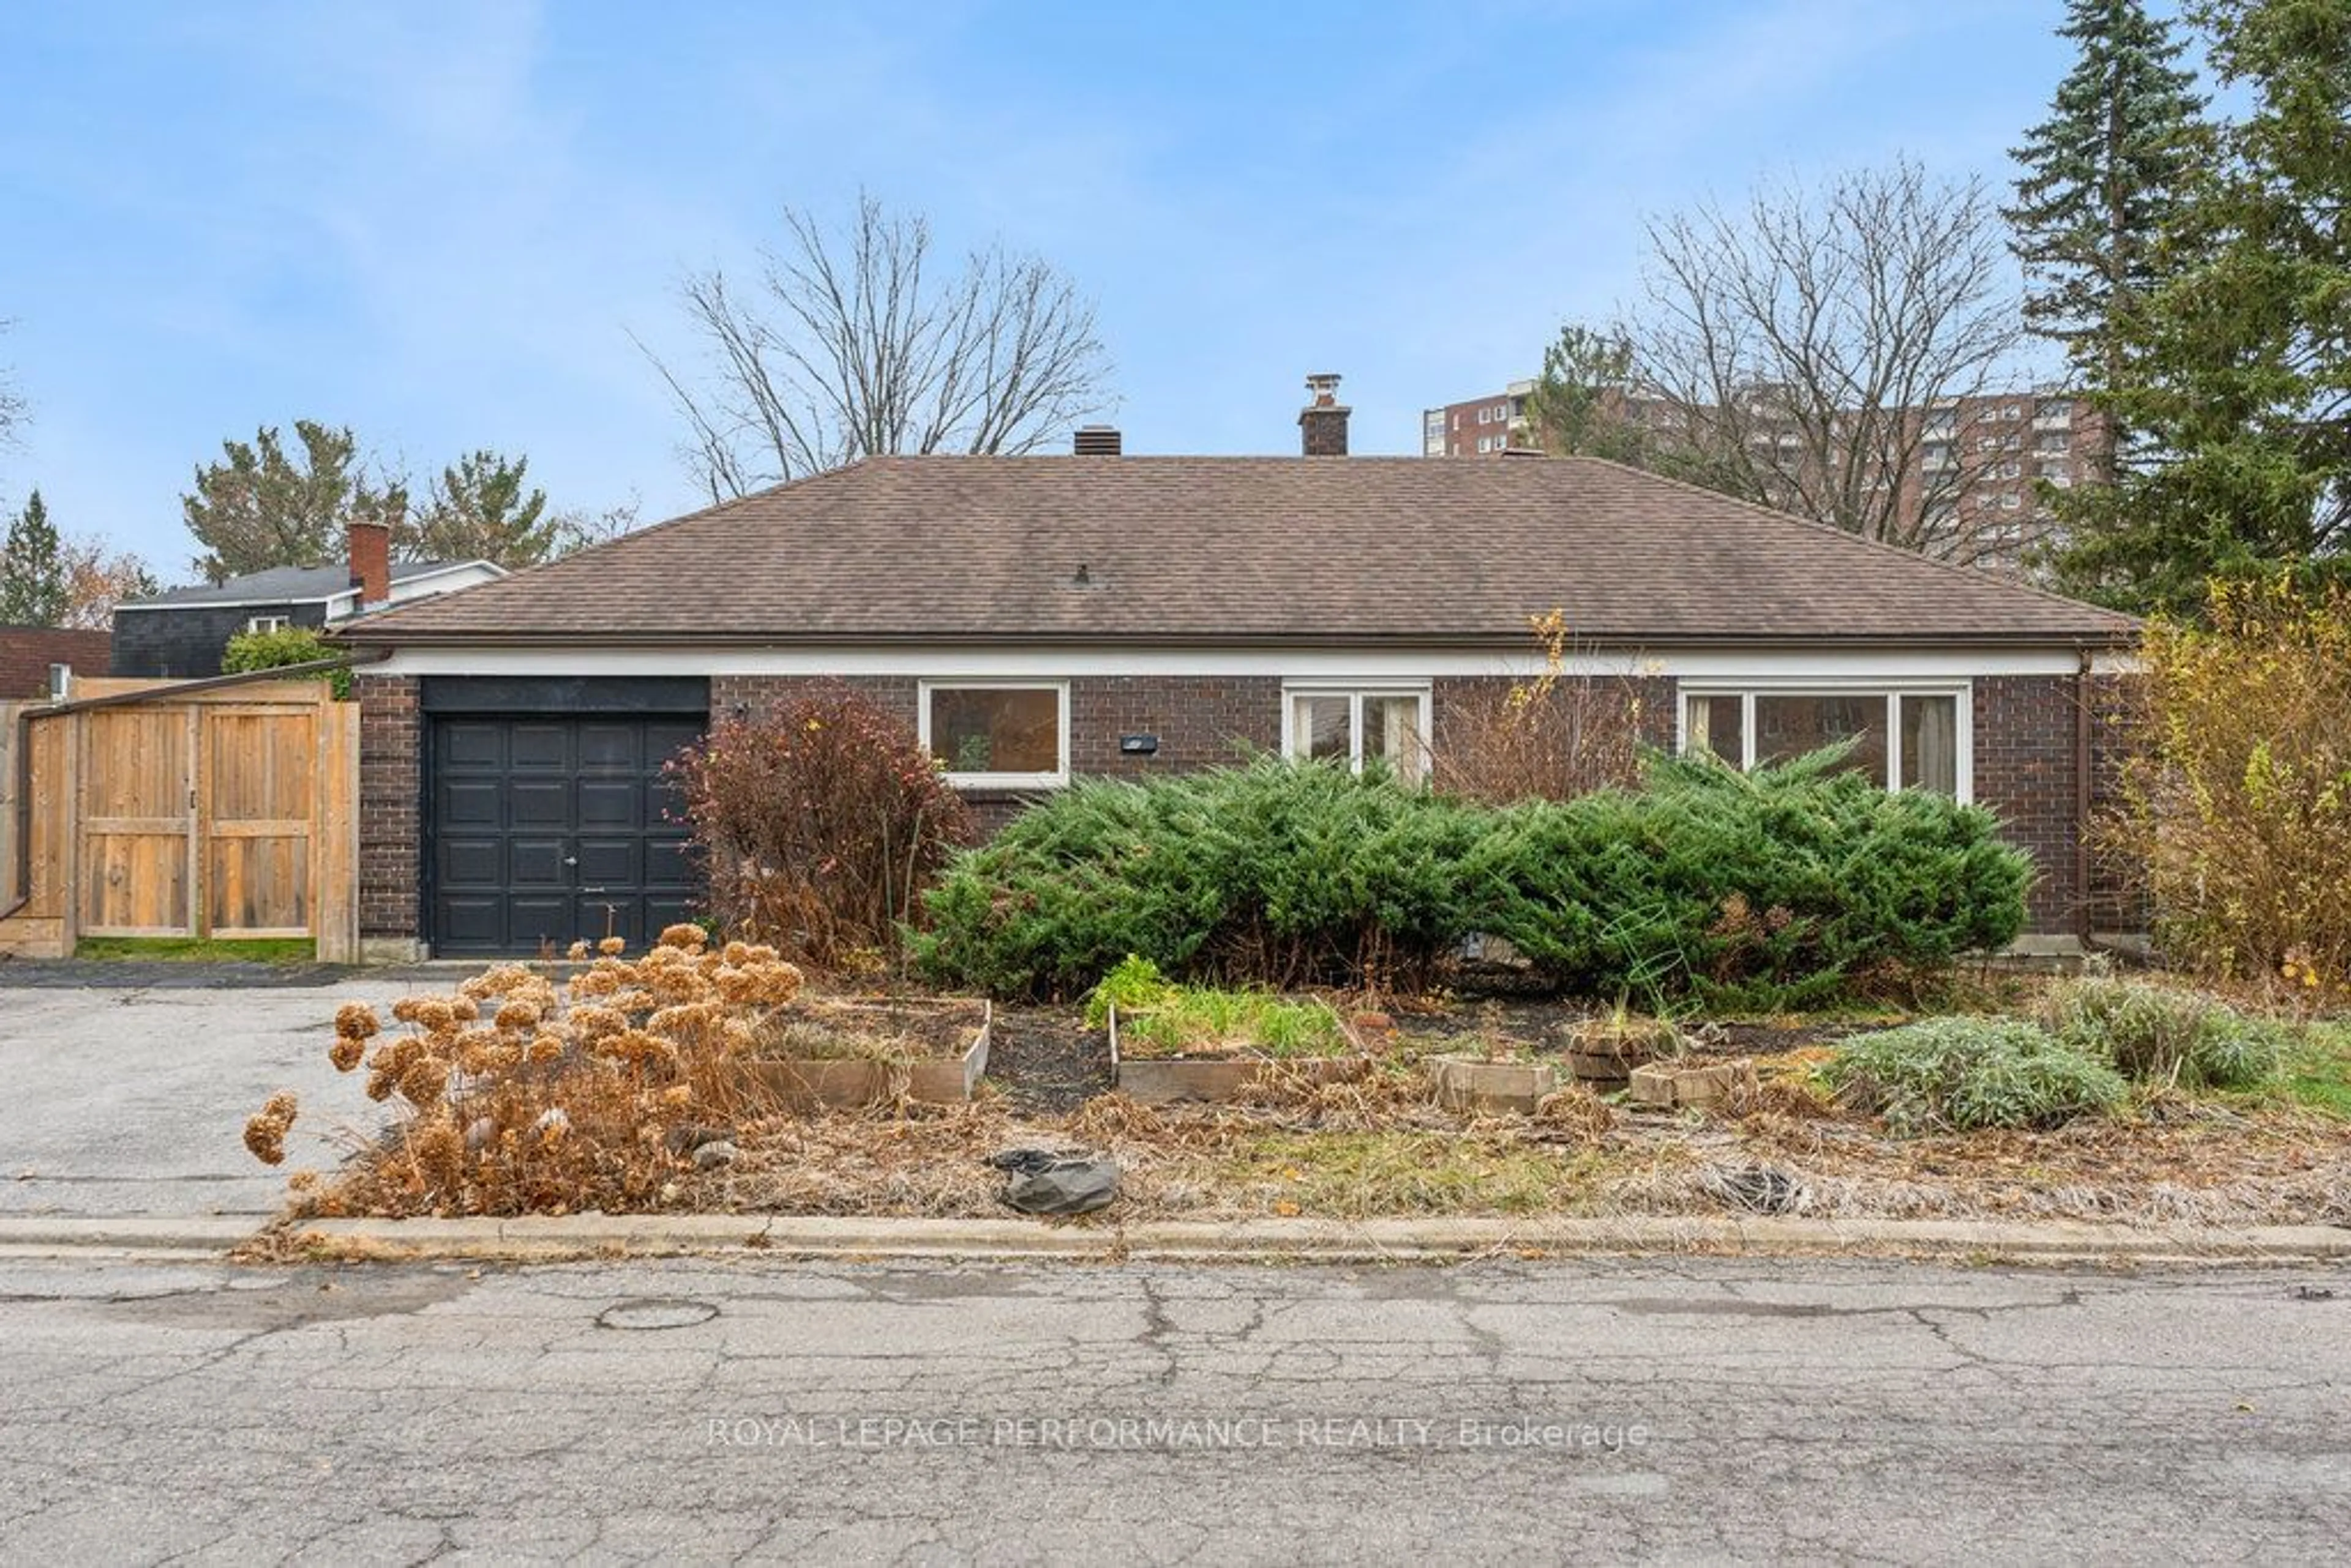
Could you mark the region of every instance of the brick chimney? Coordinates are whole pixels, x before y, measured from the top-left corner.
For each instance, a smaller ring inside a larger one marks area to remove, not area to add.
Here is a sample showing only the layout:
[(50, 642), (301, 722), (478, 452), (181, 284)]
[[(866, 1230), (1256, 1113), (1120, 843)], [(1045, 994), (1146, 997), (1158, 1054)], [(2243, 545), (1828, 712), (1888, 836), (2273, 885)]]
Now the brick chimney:
[(1073, 441), (1073, 455), (1083, 456), (1117, 456), (1122, 455), (1123, 445), (1122, 433), (1114, 425), (1091, 424), (1079, 427), (1075, 432)]
[(1336, 392), (1341, 377), (1334, 373), (1310, 374), (1305, 381), (1312, 401), (1299, 415), (1302, 454), (1307, 456), (1346, 456), (1348, 450), (1348, 421), (1351, 409), (1337, 402)]
[(389, 601), (391, 582), (389, 552), (391, 531), (389, 524), (378, 521), (353, 519), (349, 525), (350, 582), (360, 591), (360, 606), (362, 610)]

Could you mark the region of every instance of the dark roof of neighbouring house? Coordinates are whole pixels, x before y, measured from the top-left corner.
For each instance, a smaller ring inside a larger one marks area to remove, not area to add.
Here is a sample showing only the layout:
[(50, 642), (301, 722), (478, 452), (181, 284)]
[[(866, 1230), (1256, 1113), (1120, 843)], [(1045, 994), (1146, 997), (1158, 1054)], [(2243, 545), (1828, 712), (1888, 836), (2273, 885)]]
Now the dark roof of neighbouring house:
[(1601, 460), (1522, 458), (880, 457), (695, 513), (512, 577), (375, 614), (344, 633), (363, 642), (810, 643), (887, 642), (1523, 643), (1531, 616), (1561, 607), (1578, 640), (1623, 647), (1698, 642), (2122, 642), (2135, 633), (2130, 619)]
[[(341, 564), (311, 568), (279, 567), (229, 578), (219, 583), (177, 588), (119, 605), (118, 610), (169, 609), (277, 603), (292, 604), (323, 601), (350, 591), (354, 586), (350, 567)], [(390, 569), (391, 580), (397, 583), (446, 570), (465, 563), (436, 560), (393, 562)]]
[(82, 630), (0, 625), (0, 700), (41, 698), (47, 695), (49, 665), (63, 663), (86, 674), (105, 674), (110, 664), (111, 633), (105, 630)]

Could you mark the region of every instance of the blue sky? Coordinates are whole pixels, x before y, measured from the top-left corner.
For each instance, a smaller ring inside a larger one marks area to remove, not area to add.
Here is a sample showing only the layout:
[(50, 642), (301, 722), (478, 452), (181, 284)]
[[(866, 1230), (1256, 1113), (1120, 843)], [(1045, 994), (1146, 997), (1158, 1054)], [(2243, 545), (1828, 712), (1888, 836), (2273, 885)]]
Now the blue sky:
[(1754, 183), (1914, 155), (1938, 172), (2008, 180), (2007, 149), (2040, 117), (2068, 59), (2055, 0), (1511, 0), (1506, 4), (802, 4), (752, 0), (73, 4), (0, 6), (0, 362), (34, 412), (18, 446), (0, 453), (0, 504), (39, 486), (59, 524), (144, 553), (171, 580), (189, 571), (178, 497), (224, 438), (307, 416), (350, 425), (380, 460), (421, 472), (477, 445), (524, 455), (559, 507), (641, 500), (649, 519), (693, 506), (674, 411), (630, 337), (691, 361), (674, 286), (686, 268), (751, 269), (787, 202), (837, 214), (864, 188), (893, 206), (924, 210), (948, 250), (996, 237), (1053, 260), (1097, 298), (1130, 452), (1290, 453), (1307, 371), (1343, 372), (1356, 452), (1416, 451), (1418, 411), (1531, 372), (1562, 318), (1601, 316), (1636, 289), (1640, 218)]

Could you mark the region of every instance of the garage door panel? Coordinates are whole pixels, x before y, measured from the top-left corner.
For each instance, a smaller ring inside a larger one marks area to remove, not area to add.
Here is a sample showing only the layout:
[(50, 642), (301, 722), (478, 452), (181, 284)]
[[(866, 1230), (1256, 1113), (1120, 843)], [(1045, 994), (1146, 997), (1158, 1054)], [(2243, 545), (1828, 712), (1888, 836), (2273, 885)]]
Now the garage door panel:
[(507, 899), (501, 894), (446, 894), (439, 901), (437, 938), (449, 946), (483, 951), (504, 949)]
[(578, 765), (581, 772), (601, 771), (635, 775), (643, 771), (643, 727), (642, 723), (582, 720), (579, 734)]
[(640, 842), (633, 839), (581, 839), (579, 847), (578, 880), (583, 889), (618, 887), (633, 888), (639, 884)]
[(501, 887), (507, 880), (504, 841), (496, 837), (444, 837), (440, 841), (435, 862), (439, 882), (445, 886), (473, 889)]
[(443, 779), (436, 789), (435, 815), (440, 823), (460, 829), (501, 827), (502, 796), (498, 784), (493, 779)]
[(513, 778), (504, 783), (509, 811), (508, 826), (517, 831), (567, 831), (572, 823), (573, 792), (569, 780)]
[(680, 894), (665, 895), (648, 895), (644, 902), (645, 913), (645, 929), (654, 936), (669, 925), (692, 921), (697, 914), (689, 896)]
[(454, 955), (528, 955), (612, 932), (639, 946), (666, 925), (689, 917), (700, 884), (686, 852), (686, 833), (664, 810), (676, 809), (674, 789), (660, 770), (664, 761), (703, 734), (704, 721), (684, 716), (465, 716), (435, 719), (432, 785), (434, 893), (431, 937), (437, 951)]
[(506, 737), (503, 726), (485, 721), (446, 721), (442, 725), (439, 756), (444, 766), (454, 768), (503, 769), (505, 760)]
[(693, 889), (696, 880), (686, 842), (681, 839), (660, 839), (649, 837), (643, 842), (643, 880), (648, 892), (675, 893)]
[(549, 895), (543, 897), (516, 895), (507, 900), (507, 931), (500, 950), (511, 953), (534, 954), (544, 946), (566, 946), (573, 938), (573, 927), (569, 924), (570, 901), (568, 895)]
[(571, 868), (566, 863), (569, 857), (569, 841), (564, 839), (518, 838), (510, 841), (507, 879), (516, 888), (568, 888), (571, 882)]
[(580, 779), (578, 785), (578, 818), (581, 829), (590, 831), (620, 828), (634, 829), (643, 823), (642, 805), (644, 787), (636, 779)]
[(569, 772), (572, 766), (571, 729), (568, 723), (558, 721), (513, 723), (509, 734), (507, 768), (514, 772)]

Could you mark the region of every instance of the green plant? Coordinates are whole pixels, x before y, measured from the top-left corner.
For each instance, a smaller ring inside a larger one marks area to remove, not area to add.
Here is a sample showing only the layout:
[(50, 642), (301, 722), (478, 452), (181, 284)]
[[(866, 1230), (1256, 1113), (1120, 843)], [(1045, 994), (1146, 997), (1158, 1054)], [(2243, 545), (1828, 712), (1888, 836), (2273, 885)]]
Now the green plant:
[(1089, 1026), (1099, 1028), (1104, 1023), (1111, 1007), (1115, 1006), (1123, 1013), (1134, 1013), (1163, 1004), (1174, 995), (1176, 988), (1153, 961), (1130, 953), (1110, 970), (1088, 995), (1084, 1017)]
[(1656, 1013), (1685, 995), (1713, 1009), (1774, 1011), (1819, 1006), (1883, 981), (1945, 971), (1963, 953), (2001, 948), (2022, 929), (2031, 862), (1998, 839), (1991, 813), (1923, 791), (1887, 792), (1839, 767), (1844, 751), (1834, 748), (1782, 765), (1743, 774), (1707, 757), (1652, 758), (1643, 790), (1601, 792), (1562, 804), (1526, 804), (1503, 812), (1465, 867), (1486, 929), (1506, 937), (1566, 989), (1583, 995), (1628, 995)]
[(2299, 1047), (2285, 1061), (2280, 1085), (2285, 1097), (2296, 1104), (2338, 1117), (2351, 1119), (2351, 1023), (2311, 1025)]
[(1890, 794), (1835, 767), (1839, 754), (1828, 753), (1746, 776), (1706, 759), (1652, 758), (1646, 787), (1493, 810), (1326, 766), (1274, 760), (1148, 783), (1082, 782), (1017, 819), (989, 844), (956, 858), (925, 904), (932, 925), (913, 943), (917, 963), (934, 977), (1004, 995), (1072, 994), (1130, 954), (1153, 961), (1167, 976), (1295, 988), (1426, 984), (1472, 932), (1505, 938), (1555, 986), (1581, 995), (1629, 995), (1656, 1013), (1680, 998), (1770, 1010), (1830, 1000), (1895, 976), (1909, 980), (1947, 968), (1961, 953), (2001, 947), (2022, 928), (2031, 862), (1997, 840), (1990, 813), (1918, 790)]
[(2294, 1043), (2294, 1032), (2283, 1024), (2243, 1014), (2209, 997), (2138, 980), (2087, 976), (2052, 987), (2043, 1001), (2042, 1020), (2053, 1033), (2105, 1057), (2129, 1078), (2226, 1090), (2252, 1089), (2274, 1076)]
[(1897, 1136), (1995, 1127), (2048, 1129), (2083, 1114), (2107, 1113), (2123, 1103), (2129, 1091), (2122, 1077), (2095, 1052), (2025, 1021), (1943, 1018), (1848, 1039), (1822, 1070), (1823, 1080), (1852, 1108), (1880, 1115)]
[(1005, 995), (1075, 995), (1131, 954), (1176, 977), (1256, 983), (1274, 988), (1422, 983), (1471, 929), (1457, 868), (1482, 823), (1479, 812), (1377, 775), (1357, 776), (1330, 766), (1264, 759), (1250, 765), (1138, 783), (1084, 779), (1018, 817), (988, 843), (957, 857), (925, 902), (931, 925), (911, 940), (918, 965), (935, 977)]
[[(244, 632), (230, 636), (224, 649), (221, 662), (223, 674), (254, 673), (334, 658), (342, 651), (326, 643), (319, 632), (307, 627), (287, 626), (274, 630)], [(350, 700), (352, 693), (350, 670), (339, 668), (319, 677), (328, 681), (337, 701)]]
[(248, 962), (282, 965), (308, 964), (316, 960), (316, 946), (312, 938), (84, 937), (78, 939), (73, 955), (78, 960), (116, 961)]
[(1138, 1057), (1242, 1052), (1279, 1059), (1332, 1055), (1345, 1051), (1352, 1043), (1333, 1009), (1317, 998), (1286, 998), (1270, 992), (1178, 986), (1166, 991), (1143, 1013), (1120, 1012), (1122, 1049)]
[(904, 928), (918, 914), (920, 895), (971, 829), (967, 809), (940, 776), (911, 728), (846, 686), (824, 684), (780, 706), (767, 718), (726, 720), (669, 763), (706, 878), (711, 912), (726, 928), (773, 944), (796, 961), (824, 969), (862, 968), (898, 950)]

